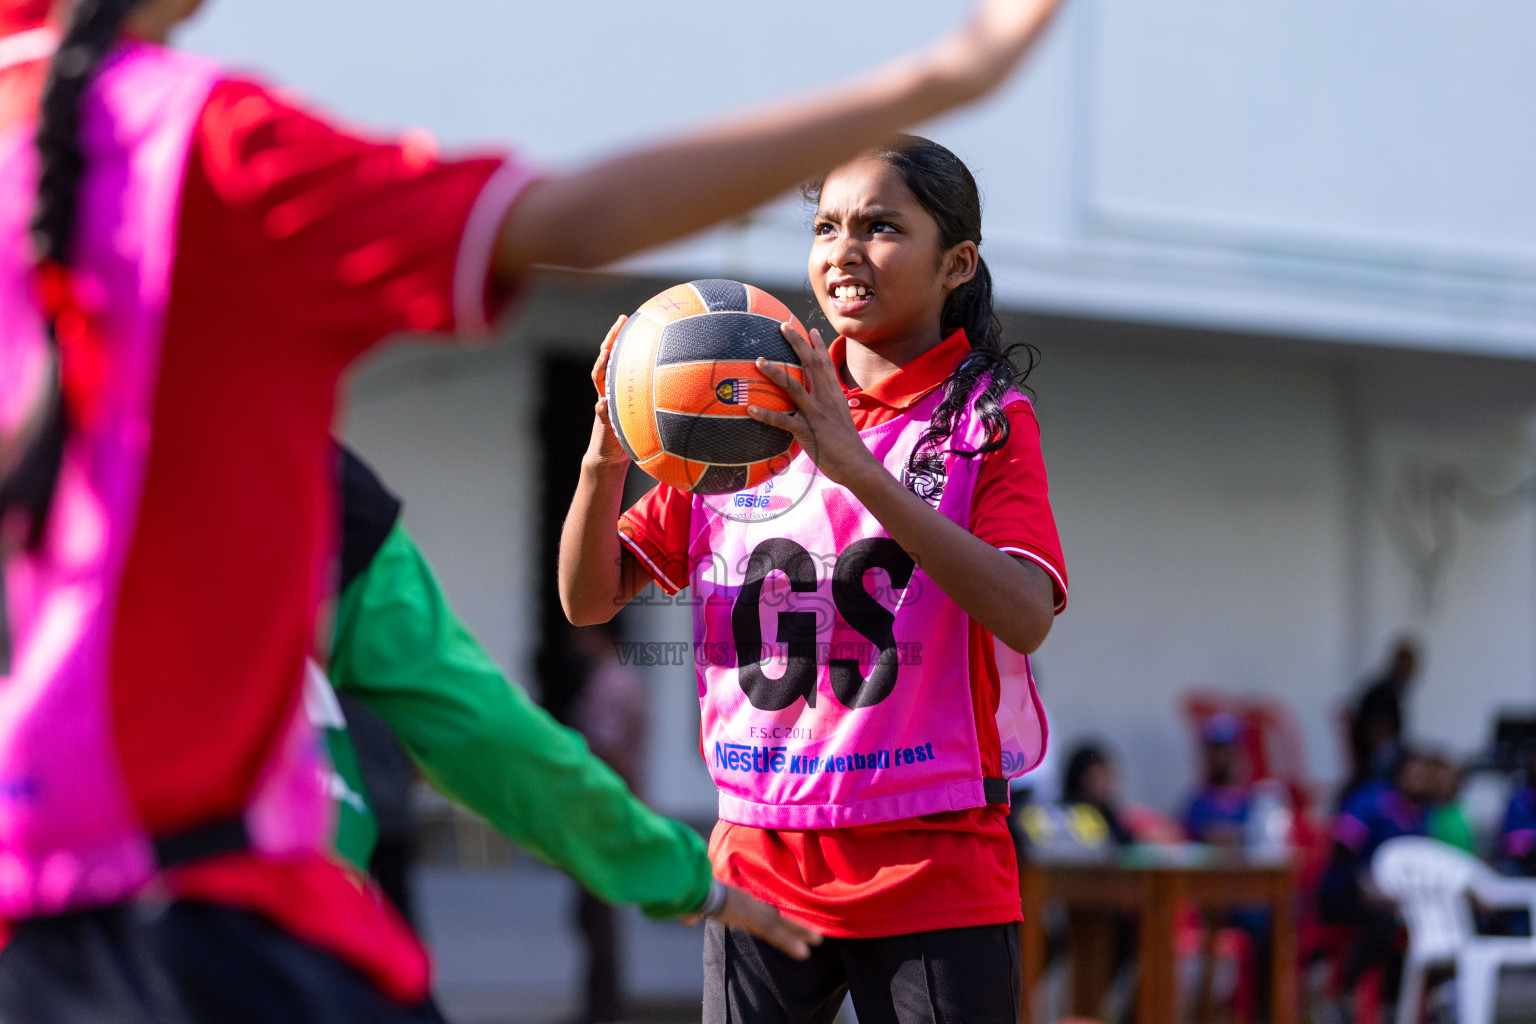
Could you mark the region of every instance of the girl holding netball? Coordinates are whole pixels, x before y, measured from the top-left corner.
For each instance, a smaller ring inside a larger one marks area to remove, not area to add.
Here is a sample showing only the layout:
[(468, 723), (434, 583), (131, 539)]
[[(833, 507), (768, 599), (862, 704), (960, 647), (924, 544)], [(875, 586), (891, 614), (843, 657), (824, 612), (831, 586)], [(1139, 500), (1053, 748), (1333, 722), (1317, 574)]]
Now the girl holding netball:
[[(710, 850), (719, 875), (817, 928), (829, 941), (795, 962), (740, 931), (711, 922), (706, 943), (705, 1021), (829, 1022), (850, 989), (861, 1021), (1013, 1021), (1020, 997), (1017, 935), (1020, 907), (1014, 847), (1006, 824), (1007, 776), (1024, 770), (1041, 749), (1005, 758), (997, 724), (999, 700), (1039, 717), (1026, 670), (1010, 695), (993, 640), (1025, 655), (1039, 646), (1066, 600), (1066, 578), (1049, 503), (1036, 421), (1000, 343), (988, 270), (979, 253), (980, 210), (975, 181), (955, 155), (931, 141), (904, 136), (837, 168), (808, 192), (817, 203), (808, 273), (819, 304), (838, 336), (830, 345), (784, 330), (804, 366), (804, 386), (776, 365), (758, 361), (762, 372), (791, 396), (794, 412), (751, 409), (753, 417), (791, 432), (802, 449), (784, 472), (741, 503), (660, 486), (619, 516), (626, 457), (608, 425), (602, 400), (561, 548), (560, 593), (573, 622), (604, 620), (651, 579), (670, 592), (692, 586), (706, 758), (720, 791), (720, 818)], [(605, 343), (593, 375), (600, 382), (616, 331)]]
[[(1055, 0), (980, 0), (968, 24), (928, 48), (834, 90), (734, 117), (715, 127), (565, 172), (542, 175), (511, 155), (448, 162), (421, 145), (353, 137), (268, 87), (162, 45), (197, 0), (0, 0), (0, 695), (0, 1020), (21, 1021), (431, 1021), (426, 955), (409, 931), (327, 853), (326, 799), (298, 693), (334, 560), (332, 427), (338, 378), (351, 362), (397, 331), (480, 331), (534, 263), (595, 266), (745, 210), (897, 129), (983, 95), (1003, 80), (1037, 36)], [(722, 887), (698, 909), (804, 956), (810, 935), (740, 890)], [(151, 916), (133, 905), (149, 892), (169, 908)]]

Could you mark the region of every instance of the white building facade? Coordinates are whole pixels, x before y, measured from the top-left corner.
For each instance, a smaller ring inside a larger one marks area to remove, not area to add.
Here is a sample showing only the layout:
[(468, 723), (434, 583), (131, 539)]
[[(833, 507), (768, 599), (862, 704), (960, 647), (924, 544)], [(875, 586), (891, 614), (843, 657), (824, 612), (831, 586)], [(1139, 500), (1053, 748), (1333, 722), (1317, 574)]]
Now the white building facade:
[[(1034, 62), (997, 100), (922, 130), (956, 150), (976, 172), (986, 199), (984, 246), (1014, 338), (1038, 344), (1045, 361), (1032, 379), (1072, 587), (1071, 603), (1036, 660), (1058, 743), (1097, 734), (1122, 751), (1131, 796), (1171, 811), (1190, 780), (1193, 753), (1177, 700), (1193, 684), (1277, 695), (1301, 717), (1312, 773), (1328, 781), (1342, 770), (1337, 708), (1400, 632), (1420, 636), (1427, 658), (1409, 709), (1413, 731), (1459, 755), (1481, 746), (1497, 709), (1536, 704), (1536, 205), (1536, 132), (1531, 132), (1536, 7), (1520, 0), (1300, 0), (1264, 5), (1223, 0), (1070, 0)], [(562, 5), (392, 0), (216, 0), (182, 42), (262, 71), (344, 117), (390, 130), (424, 127), (449, 147), (509, 143), (553, 167), (796, 88), (826, 83), (912, 46), (964, 15), (960, 0), (887, 0), (873, 13), (792, 0), (767, 5), (571, 0)], [(358, 373), (346, 434), (407, 500), (406, 517), (467, 620), (514, 677), (529, 680), (538, 631), (539, 379), (550, 356), (589, 358), (612, 319), (665, 282), (708, 275), (752, 279), (807, 313), (808, 212), (789, 199), (728, 228), (634, 261), (613, 275), (561, 276), (538, 290), (502, 345), (480, 352), (411, 348), (387, 354)], [(713, 794), (699, 762), (691, 666), (649, 668), (656, 707), (650, 797), (668, 811), (707, 817)], [(685, 610), (661, 604), (646, 607), (639, 627), (648, 637), (688, 639)]]

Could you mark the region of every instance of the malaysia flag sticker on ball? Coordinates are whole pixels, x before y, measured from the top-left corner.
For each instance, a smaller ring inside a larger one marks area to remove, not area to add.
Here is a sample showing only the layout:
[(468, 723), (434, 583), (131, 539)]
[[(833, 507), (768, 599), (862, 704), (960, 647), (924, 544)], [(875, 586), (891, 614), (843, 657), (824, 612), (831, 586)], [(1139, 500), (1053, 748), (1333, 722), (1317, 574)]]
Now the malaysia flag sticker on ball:
[(803, 383), (800, 361), (779, 328), (787, 320), (803, 339), (806, 330), (783, 303), (759, 288), (733, 281), (709, 279), (674, 286), (645, 302), (628, 320), (615, 341), (607, 369), (606, 392), (610, 421), (627, 454), (648, 474), (679, 489), (700, 494), (720, 494), (754, 488), (789, 466), (794, 440), (788, 432), (753, 420), (747, 413), (748, 404), (781, 411), (795, 410), (787, 394), (758, 371), (758, 357), (779, 365)]

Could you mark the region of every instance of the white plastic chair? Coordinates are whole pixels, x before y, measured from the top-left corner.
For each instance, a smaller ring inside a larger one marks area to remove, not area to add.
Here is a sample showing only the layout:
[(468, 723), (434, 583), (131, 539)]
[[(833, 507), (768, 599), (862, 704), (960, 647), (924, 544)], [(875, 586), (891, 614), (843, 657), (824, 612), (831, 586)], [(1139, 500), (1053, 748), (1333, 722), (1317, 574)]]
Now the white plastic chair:
[(1396, 1019), (1397, 1024), (1415, 1024), (1423, 997), (1426, 970), (1433, 966), (1454, 965), (1458, 1024), (1492, 1024), (1500, 968), (1507, 965), (1536, 964), (1536, 937), (1483, 936), (1476, 934), (1469, 893), (1490, 907), (1527, 907), (1536, 923), (1536, 881), (1502, 878), (1476, 858), (1444, 843), (1421, 837), (1400, 837), (1383, 844), (1373, 859), (1372, 876), (1380, 891), (1397, 901), (1408, 926), (1409, 940)]

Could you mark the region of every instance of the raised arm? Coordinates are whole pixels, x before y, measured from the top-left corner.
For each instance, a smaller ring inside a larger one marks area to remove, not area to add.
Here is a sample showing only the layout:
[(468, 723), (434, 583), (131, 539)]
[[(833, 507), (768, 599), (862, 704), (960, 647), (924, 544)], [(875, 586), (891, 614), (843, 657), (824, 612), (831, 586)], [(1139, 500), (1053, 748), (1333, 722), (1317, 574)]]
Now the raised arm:
[(563, 610), (571, 623), (582, 626), (608, 621), (651, 580), (630, 553), (622, 548), (616, 528), (620, 513), (625, 479), (630, 460), (609, 425), (604, 386), (607, 365), (615, 339), (627, 318), (621, 317), (607, 333), (590, 376), (598, 393), (591, 441), (582, 461), (578, 486), (562, 530), (558, 563), (558, 588)]
[(494, 271), (503, 286), (534, 264), (593, 267), (694, 232), (756, 206), (804, 180), (882, 142), (901, 129), (977, 99), (996, 88), (1031, 49), (1060, 0), (980, 0), (966, 25), (930, 46), (851, 81), (797, 99), (735, 114), (699, 131), (615, 157), (534, 185), (510, 212), (502, 228)]

